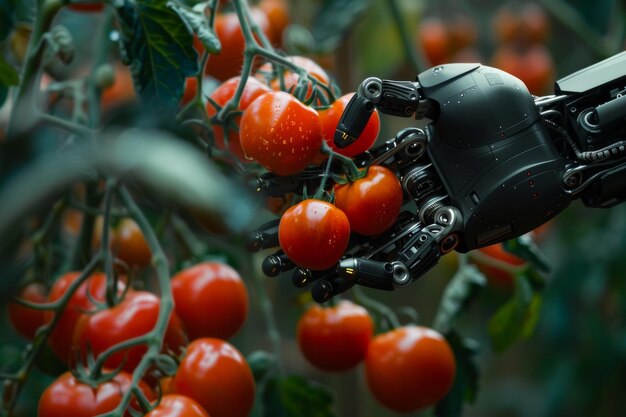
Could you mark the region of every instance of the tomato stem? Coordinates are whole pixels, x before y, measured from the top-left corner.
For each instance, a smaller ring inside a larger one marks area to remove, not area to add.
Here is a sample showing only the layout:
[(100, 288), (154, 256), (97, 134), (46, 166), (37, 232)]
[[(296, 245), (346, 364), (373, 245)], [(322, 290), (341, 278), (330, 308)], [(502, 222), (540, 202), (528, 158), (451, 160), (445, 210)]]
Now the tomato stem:
[(336, 152), (325, 142), (327, 141), (322, 141), (321, 152), (326, 155), (331, 155), (341, 161), (343, 165), (346, 176), (349, 182), (353, 182), (359, 179), (364, 178), (367, 174), (367, 168), (359, 170), (352, 159), (346, 156)]
[(428, 67), (424, 58), (422, 51), (416, 49), (408, 31), (398, 0), (389, 0), (387, 3), (390, 9), (395, 25), (398, 30), (405, 53), (407, 58), (416, 72), (417, 75)]
[(365, 295), (361, 288), (356, 285), (353, 289), (354, 298), (357, 303), (369, 310), (374, 312), (386, 320), (389, 327), (393, 329), (401, 327), (401, 324), (397, 316), (390, 307)]

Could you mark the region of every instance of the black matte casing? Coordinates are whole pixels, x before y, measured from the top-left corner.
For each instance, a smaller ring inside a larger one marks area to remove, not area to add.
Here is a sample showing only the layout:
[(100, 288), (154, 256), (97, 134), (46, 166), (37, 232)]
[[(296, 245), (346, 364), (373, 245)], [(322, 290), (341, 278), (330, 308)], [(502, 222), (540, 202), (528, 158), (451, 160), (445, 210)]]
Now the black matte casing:
[(417, 78), (424, 95), (433, 104), (429, 116), (434, 120), (429, 126), (429, 156), (451, 199), (450, 203), (462, 212), (464, 236), (457, 250), (463, 252), (516, 237), (541, 225), (567, 207), (572, 198), (564, 192), (562, 184), (565, 162), (557, 150), (537, 110), (532, 97), (525, 85), (517, 78), (500, 70), (478, 64), (446, 64), (423, 72)]

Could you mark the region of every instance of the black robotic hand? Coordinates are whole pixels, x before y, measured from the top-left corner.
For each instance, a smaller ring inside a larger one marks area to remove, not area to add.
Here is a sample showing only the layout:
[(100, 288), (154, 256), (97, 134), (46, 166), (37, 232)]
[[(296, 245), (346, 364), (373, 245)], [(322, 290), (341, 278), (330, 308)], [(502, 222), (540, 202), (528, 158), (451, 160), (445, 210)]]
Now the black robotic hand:
[[(375, 108), (386, 114), (430, 120), (423, 129), (411, 128), (402, 131), (389, 141), (353, 159), (359, 168), (380, 164), (393, 171), (401, 183), (404, 195), (403, 210), (392, 227), (379, 235), (367, 237), (353, 234), (344, 256), (335, 267), (322, 271), (312, 271), (298, 266), (280, 250), (266, 258), (262, 268), (270, 277), (293, 269), (293, 283), (300, 287), (313, 283), (311, 290), (315, 301), (323, 302), (357, 284), (389, 291), (414, 281), (435, 265), (442, 255), (453, 250), (464, 252), (505, 241), (529, 232), (554, 217), (577, 198), (590, 207), (605, 208), (626, 201), (626, 55), (625, 51), (555, 82), (555, 95), (534, 98), (520, 80), (500, 70), (478, 64), (445, 64), (420, 73), (415, 82), (368, 78), (360, 86), (342, 116), (334, 140), (336, 146), (342, 148), (356, 141)], [(283, 177), (267, 174), (257, 180), (259, 193), (276, 196), (316, 188), (325, 174), (323, 168), (310, 168), (298, 175)], [(277, 219), (251, 235), (250, 248), (256, 250), (279, 246)]]

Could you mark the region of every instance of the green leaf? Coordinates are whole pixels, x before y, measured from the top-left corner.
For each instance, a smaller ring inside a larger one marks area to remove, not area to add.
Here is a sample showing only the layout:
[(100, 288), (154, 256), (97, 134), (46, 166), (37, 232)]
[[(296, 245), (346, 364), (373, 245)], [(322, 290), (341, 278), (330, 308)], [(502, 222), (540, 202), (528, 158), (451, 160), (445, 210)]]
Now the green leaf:
[(187, 26), (189, 31), (196, 34), (208, 52), (215, 54), (221, 52), (221, 44), (219, 39), (212, 28), (210, 26), (205, 14), (205, 10), (208, 3), (200, 3), (196, 5), (191, 9), (182, 5), (175, 1), (169, 1), (166, 5), (177, 13), (182, 20)]
[(4, 60), (4, 56), (0, 55), (0, 86), (8, 86), (17, 85), (19, 82), (19, 76), (16, 70)]
[(541, 251), (530, 236), (527, 234), (503, 243), (503, 248), (507, 251), (524, 259), (531, 263), (534, 267), (543, 272), (550, 272), (550, 264), (546, 256)]
[(198, 70), (197, 54), (192, 45), (192, 36), (180, 16), (167, 6), (168, 0), (138, 0), (133, 4), (127, 1), (123, 6), (117, 9), (121, 20), (123, 53), (126, 61), (130, 63), (135, 85), (143, 104), (157, 111), (172, 114), (178, 109), (183, 93), (186, 78), (196, 74)]
[(541, 295), (538, 291), (531, 283), (531, 279), (526, 273), (522, 273), (516, 277), (515, 284), (515, 291), (513, 297), (496, 312), (489, 322), (489, 331), (491, 338), (492, 345), (495, 351), (501, 352), (509, 347), (518, 340), (527, 338), (531, 336), (538, 320), (541, 306)]
[(371, 3), (371, 0), (324, 0), (317, 11), (312, 24), (311, 31), (317, 48), (317, 52), (327, 52), (335, 50), (355, 23), (358, 22), (363, 13), (367, 10)]
[(456, 317), (464, 310), (468, 307), (472, 300), (476, 298), (481, 288), (485, 286), (487, 281), (484, 275), (473, 265), (463, 265), (452, 278), (444, 291), (434, 322), (434, 328), (445, 334), (450, 330)]
[(445, 335), (454, 353), (456, 364), (456, 370), (455, 379), (452, 387), (444, 399), (437, 403), (434, 412), (435, 416), (440, 417), (457, 417), (462, 415), (464, 402), (474, 403), (478, 392), (479, 370), (475, 362), (477, 347), (476, 342), (470, 339), (465, 339), (455, 331), (451, 331)]
[(276, 377), (269, 379), (264, 387), (262, 397), (257, 399), (251, 416), (256, 417), (333, 417), (335, 415), (332, 409), (333, 401), (332, 395), (327, 388), (317, 383), (300, 376), (293, 375), (286, 377)]

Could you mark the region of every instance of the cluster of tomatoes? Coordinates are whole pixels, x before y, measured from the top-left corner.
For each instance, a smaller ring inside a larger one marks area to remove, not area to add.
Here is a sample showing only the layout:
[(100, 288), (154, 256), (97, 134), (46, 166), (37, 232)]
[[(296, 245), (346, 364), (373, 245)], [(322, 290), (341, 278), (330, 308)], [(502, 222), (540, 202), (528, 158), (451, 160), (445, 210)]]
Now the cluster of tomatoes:
[[(543, 8), (534, 2), (521, 2), (517, 3), (508, 3), (500, 7), (492, 19), (492, 35), (497, 45), (489, 63), (493, 66), (514, 75), (524, 82), (532, 94), (541, 95), (549, 92), (555, 75), (555, 66), (550, 53), (546, 47), (546, 43), (550, 30), (550, 21)], [(426, 18), (421, 22), (417, 34), (417, 42), (429, 63), (434, 66), (446, 63), (463, 62), (482, 62), (483, 60), (477, 46), (479, 32), (476, 23), (470, 15), (461, 13), (447, 18), (432, 17)]]
[[(172, 293), (175, 306), (164, 333), (162, 352), (172, 357), (179, 364), (174, 376), (149, 371), (138, 387), (149, 402), (156, 401), (158, 392), (162, 397), (160, 403), (147, 414), (152, 417), (169, 415), (176, 410), (188, 413), (179, 415), (198, 416), (246, 417), (254, 403), (255, 387), (252, 373), (244, 357), (234, 346), (227, 342), (242, 326), (247, 316), (248, 296), (246, 288), (238, 272), (226, 264), (215, 262), (204, 262), (182, 270), (171, 278)], [(116, 291), (117, 303), (111, 306), (106, 305), (107, 279), (105, 273), (95, 272), (79, 285), (62, 310), (56, 312), (32, 309), (15, 303), (9, 304), (9, 317), (16, 330), (29, 339), (36, 337), (37, 332), (54, 319), (56, 323), (46, 342), (58, 359), (70, 367), (79, 366), (90, 356), (95, 359), (120, 343), (128, 344), (105, 358), (102, 373), (111, 373), (111, 378), (94, 386), (81, 380), (71, 372), (63, 373), (45, 390), (40, 399), (38, 416), (45, 417), (62, 415), (93, 416), (112, 410), (119, 405), (123, 395), (131, 384), (132, 374), (147, 350), (145, 343), (128, 345), (129, 341), (147, 334), (156, 326), (162, 298), (148, 291), (131, 288), (124, 277), (118, 278)], [(81, 276), (81, 272), (68, 272), (59, 277), (48, 292), (42, 284), (32, 283), (21, 289), (20, 297), (32, 303), (51, 303), (60, 299)], [(139, 408), (135, 402), (131, 402), (132, 408)]]
[(297, 340), (302, 353), (309, 363), (318, 369), (328, 372), (343, 372), (352, 369), (364, 361), (366, 381), (371, 392), (384, 406), (399, 412), (413, 412), (433, 405), (442, 399), (448, 392), (454, 380), (456, 367), (454, 355), (447, 341), (441, 334), (429, 328), (412, 325), (400, 327), (374, 336), (374, 325), (371, 317), (366, 309), (347, 300), (342, 300), (332, 307), (311, 306), (299, 320), (297, 330)]

